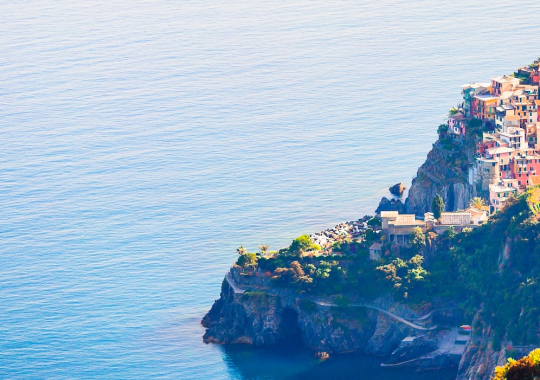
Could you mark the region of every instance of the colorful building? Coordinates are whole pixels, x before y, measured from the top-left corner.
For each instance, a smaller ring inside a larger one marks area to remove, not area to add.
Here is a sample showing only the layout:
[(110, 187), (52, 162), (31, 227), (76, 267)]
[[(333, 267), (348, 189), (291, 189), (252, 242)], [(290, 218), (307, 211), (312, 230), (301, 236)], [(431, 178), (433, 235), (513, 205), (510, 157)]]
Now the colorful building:
[(490, 205), (493, 211), (493, 212), (497, 212), (501, 210), (504, 206), (509, 196), (517, 192), (516, 188), (512, 186), (506, 186), (501, 181), (501, 183), (489, 186), (490, 201)]

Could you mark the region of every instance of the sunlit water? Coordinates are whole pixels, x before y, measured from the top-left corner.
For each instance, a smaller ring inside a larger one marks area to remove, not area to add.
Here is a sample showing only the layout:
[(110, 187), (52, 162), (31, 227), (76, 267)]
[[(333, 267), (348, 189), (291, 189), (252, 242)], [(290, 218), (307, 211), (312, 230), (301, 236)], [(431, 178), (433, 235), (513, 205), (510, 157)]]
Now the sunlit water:
[(307, 378), (418, 379), (418, 375), (382, 371), (376, 359), (354, 355), (335, 356), (323, 364), (297, 346), (258, 349), (204, 345), (199, 321), (219, 294), (222, 278), (242, 243), (252, 250), (264, 242), (276, 250), (301, 233), (312, 232), (371, 213), (390, 185), (400, 181), (408, 184), (425, 157), (448, 108), (458, 102), (461, 84), (511, 72), (538, 57), (539, 2), (431, 1), (202, 1), (57, 2), (31, 1), (0, 2), (0, 378), (249, 379)]

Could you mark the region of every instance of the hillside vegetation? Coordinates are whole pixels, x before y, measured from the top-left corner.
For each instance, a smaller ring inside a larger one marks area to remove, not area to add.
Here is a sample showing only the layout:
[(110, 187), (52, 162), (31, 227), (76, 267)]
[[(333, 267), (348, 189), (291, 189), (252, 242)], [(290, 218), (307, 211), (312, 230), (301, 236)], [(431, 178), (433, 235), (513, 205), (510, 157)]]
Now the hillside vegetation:
[(470, 321), (480, 311), (475, 327), (476, 334), (492, 335), (497, 341), (504, 340), (511, 341), (515, 344), (540, 342), (540, 231), (538, 221), (538, 214), (540, 210), (540, 188), (530, 188), (525, 193), (509, 199), (505, 208), (490, 218), (489, 222), (477, 229), (467, 229), (457, 235), (451, 228), (442, 237), (430, 232), (411, 237), (416, 244), (386, 251), (380, 261), (369, 259), (367, 249), (374, 238), (372, 231), (358, 241), (344, 241), (336, 245), (334, 256), (317, 256), (312, 253), (321, 247), (312, 246), (307, 235), (294, 240), (289, 248), (269, 257), (247, 253), (242, 254), (237, 263), (248, 277), (256, 273), (260, 276), (267, 277), (274, 286), (292, 288), (302, 294), (313, 295), (337, 296), (340, 301), (355, 298), (371, 299), (385, 293), (393, 293), (396, 300), (418, 306), (426, 306), (450, 302), (461, 305)]

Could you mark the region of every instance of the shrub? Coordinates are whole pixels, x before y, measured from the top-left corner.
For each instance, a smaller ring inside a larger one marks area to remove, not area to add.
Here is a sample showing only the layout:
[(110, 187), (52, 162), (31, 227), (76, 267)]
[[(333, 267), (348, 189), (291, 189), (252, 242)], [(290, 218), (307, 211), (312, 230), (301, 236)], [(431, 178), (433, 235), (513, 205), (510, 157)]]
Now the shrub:
[(448, 130), (448, 126), (446, 124), (443, 124), (439, 125), (439, 126), (437, 130), (438, 134), (441, 135), (446, 134)]
[(368, 226), (373, 226), (371, 227), (377, 226), (381, 226), (382, 224), (381, 220), (379, 218), (375, 217), (369, 219), (367, 223)]
[(496, 367), (494, 373), (493, 380), (522, 380), (535, 379), (540, 376), (540, 349), (535, 349), (528, 355), (519, 360), (509, 359), (506, 365)]
[(246, 253), (241, 255), (240, 255), (236, 263), (238, 265), (244, 268), (246, 268), (250, 266), (255, 266), (257, 263), (257, 257), (255, 253)]

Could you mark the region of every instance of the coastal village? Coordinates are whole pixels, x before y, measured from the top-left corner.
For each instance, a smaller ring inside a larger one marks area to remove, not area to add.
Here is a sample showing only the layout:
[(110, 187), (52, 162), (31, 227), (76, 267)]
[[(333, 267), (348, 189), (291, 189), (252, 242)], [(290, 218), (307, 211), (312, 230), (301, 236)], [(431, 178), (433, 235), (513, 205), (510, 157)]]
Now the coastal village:
[[(478, 189), (478, 193), (484, 195), (466, 209), (452, 212), (442, 212), (437, 219), (432, 212), (426, 212), (422, 220), (413, 214), (400, 214), (396, 211), (380, 211), (382, 223), (382, 234), (388, 242), (406, 246), (414, 228), (418, 228), (424, 233), (429, 230), (441, 235), (451, 226), (457, 233), (466, 228), (475, 228), (487, 221), (489, 214), (499, 212), (511, 195), (523, 193), (528, 187), (540, 184), (540, 140), (539, 87), (540, 75), (538, 62), (519, 69), (511, 76), (492, 77), (489, 83), (470, 83), (462, 86), (463, 101), (455, 108), (451, 109), (446, 124), (439, 129), (441, 137), (446, 136), (459, 143), (464, 141), (470, 126), (481, 127), (481, 141), (477, 143), (475, 161), (469, 172), (469, 183)], [(379, 259), (383, 243), (377, 242), (370, 247), (370, 256), (374, 259)]]
[[(463, 100), (451, 110), (445, 123), (438, 127), (439, 138), (427, 159), (431, 163), (420, 168), (405, 202), (383, 198), (374, 216), (369, 215), (325, 230), (296, 238), (289, 247), (270, 252), (267, 244), (259, 245), (259, 253), (250, 253), (241, 245), (237, 250), (239, 258), (224, 278), (221, 295), (201, 322), (207, 329), (203, 338), (206, 343), (244, 343), (258, 345), (274, 344), (291, 336), (300, 336), (304, 345), (315, 351), (317, 359), (326, 360), (334, 353), (358, 351), (385, 357), (384, 367), (405, 367), (426, 370), (458, 367), (458, 379), (488, 379), (496, 365), (502, 365), (508, 356), (525, 355), (536, 347), (540, 334), (529, 335), (537, 327), (539, 282), (527, 280), (538, 272), (531, 264), (538, 250), (534, 248), (537, 224), (540, 219), (540, 189), (530, 187), (540, 185), (539, 60), (509, 76), (493, 77), (489, 83), (473, 83), (462, 86)], [(422, 203), (408, 203), (415, 187), (422, 190)], [(388, 190), (399, 199), (405, 190), (400, 182)], [(451, 185), (463, 189), (465, 183), (468, 192), (450, 192)], [(448, 180), (442, 186), (437, 170)], [(487, 223), (491, 216), (498, 223)], [(499, 307), (513, 311), (501, 313)]]

